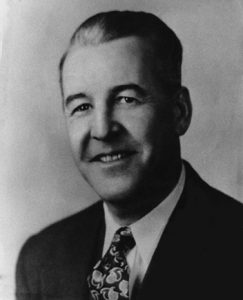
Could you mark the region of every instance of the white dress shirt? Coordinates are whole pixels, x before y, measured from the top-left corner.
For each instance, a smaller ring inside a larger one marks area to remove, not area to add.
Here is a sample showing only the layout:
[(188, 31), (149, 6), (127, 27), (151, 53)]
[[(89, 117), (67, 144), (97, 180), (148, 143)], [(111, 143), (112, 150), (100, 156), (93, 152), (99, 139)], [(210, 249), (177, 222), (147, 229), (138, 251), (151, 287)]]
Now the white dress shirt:
[[(145, 216), (129, 226), (131, 230), (136, 243), (135, 247), (127, 254), (127, 262), (130, 269), (131, 270), (129, 282), (130, 293), (135, 283), (139, 285), (142, 281), (153, 255), (167, 223), (182, 193), (185, 181), (185, 169), (182, 164), (182, 170), (178, 181), (172, 192), (151, 211)], [(114, 219), (109, 210), (105, 202), (104, 203), (104, 208), (106, 229), (103, 250), (103, 256), (109, 248), (116, 230), (122, 227)]]

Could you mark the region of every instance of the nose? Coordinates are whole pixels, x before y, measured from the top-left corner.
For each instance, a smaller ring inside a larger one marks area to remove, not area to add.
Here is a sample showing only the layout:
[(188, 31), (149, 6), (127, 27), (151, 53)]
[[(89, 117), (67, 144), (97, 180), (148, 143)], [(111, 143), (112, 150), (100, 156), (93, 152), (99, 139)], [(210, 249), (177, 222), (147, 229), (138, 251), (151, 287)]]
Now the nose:
[(117, 124), (116, 123), (113, 119), (112, 117), (112, 113), (108, 108), (104, 107), (98, 107), (94, 110), (93, 114), (93, 118), (91, 120), (91, 137), (97, 140), (104, 140), (108, 138), (111, 134), (116, 132), (118, 128)]

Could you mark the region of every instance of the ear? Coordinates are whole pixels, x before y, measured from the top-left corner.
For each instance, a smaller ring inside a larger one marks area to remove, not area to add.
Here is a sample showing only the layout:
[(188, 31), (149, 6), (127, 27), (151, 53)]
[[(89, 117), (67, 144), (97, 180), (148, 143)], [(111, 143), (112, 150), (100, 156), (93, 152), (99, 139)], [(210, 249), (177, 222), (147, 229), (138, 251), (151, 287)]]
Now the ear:
[(176, 94), (173, 100), (173, 116), (175, 133), (179, 136), (183, 136), (189, 127), (191, 121), (192, 113), (192, 106), (188, 89), (185, 87), (181, 87), (179, 91)]

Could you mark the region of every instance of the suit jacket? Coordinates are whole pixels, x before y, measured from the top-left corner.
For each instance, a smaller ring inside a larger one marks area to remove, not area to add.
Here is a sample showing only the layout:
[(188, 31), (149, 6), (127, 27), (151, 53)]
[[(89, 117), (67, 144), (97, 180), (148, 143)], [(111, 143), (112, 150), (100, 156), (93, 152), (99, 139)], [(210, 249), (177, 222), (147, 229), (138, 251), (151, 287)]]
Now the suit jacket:
[[(202, 180), (189, 164), (186, 162), (186, 181), (182, 195), (167, 225), (153, 256), (136, 300), (158, 299), (243, 299), (243, 283), (242, 279), (243, 265), (243, 205), (235, 200), (212, 188)], [(102, 202), (101, 201), (76, 214), (50, 226), (28, 240), (22, 249), (18, 259), (16, 277), (16, 291), (17, 299), (32, 299), (85, 300), (89, 298), (86, 278), (101, 255), (105, 231), (105, 226)]]

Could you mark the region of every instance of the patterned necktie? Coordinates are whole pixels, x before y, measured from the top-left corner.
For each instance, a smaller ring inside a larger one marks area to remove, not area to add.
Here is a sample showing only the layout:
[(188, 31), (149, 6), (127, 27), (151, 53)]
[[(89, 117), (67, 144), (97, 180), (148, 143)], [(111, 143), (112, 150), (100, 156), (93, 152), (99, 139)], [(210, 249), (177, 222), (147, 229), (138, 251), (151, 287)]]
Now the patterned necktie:
[(135, 242), (129, 227), (122, 227), (117, 230), (114, 236), (110, 247), (102, 259), (98, 261), (98, 262), (93, 269), (92, 274), (88, 276), (88, 283), (90, 291), (91, 298), (95, 300), (120, 300), (129, 299), (129, 291), (128, 287), (129, 277), (129, 268), (126, 259), (126, 255), (130, 249), (134, 248)]

